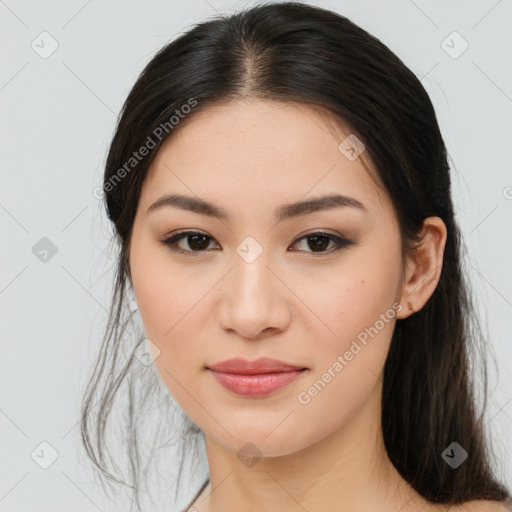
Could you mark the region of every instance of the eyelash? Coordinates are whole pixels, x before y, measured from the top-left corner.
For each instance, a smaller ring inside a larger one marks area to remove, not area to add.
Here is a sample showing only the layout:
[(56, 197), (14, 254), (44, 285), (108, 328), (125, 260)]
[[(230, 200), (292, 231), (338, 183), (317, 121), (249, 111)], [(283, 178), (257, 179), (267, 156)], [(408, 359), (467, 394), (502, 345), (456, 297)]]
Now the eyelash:
[[(193, 257), (200, 253), (205, 253), (209, 251), (208, 249), (199, 251), (187, 250), (182, 249), (176, 246), (177, 243), (183, 239), (193, 235), (201, 235), (211, 240), (215, 240), (207, 234), (197, 231), (184, 231), (160, 241), (172, 251), (178, 253)], [(319, 231), (307, 234), (295, 240), (292, 244), (293, 245), (304, 239), (320, 236), (328, 239), (336, 244), (333, 250), (316, 252), (312, 251), (298, 251), (301, 252), (309, 252), (315, 257), (321, 256), (327, 254), (331, 254), (343, 248), (355, 244), (352, 241), (327, 233)]]

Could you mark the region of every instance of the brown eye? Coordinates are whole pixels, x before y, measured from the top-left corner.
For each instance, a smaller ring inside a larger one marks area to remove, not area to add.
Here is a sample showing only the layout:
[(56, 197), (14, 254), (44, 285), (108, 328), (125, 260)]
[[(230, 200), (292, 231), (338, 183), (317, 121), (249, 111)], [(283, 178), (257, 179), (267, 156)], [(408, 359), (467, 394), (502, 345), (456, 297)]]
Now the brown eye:
[[(172, 236), (162, 241), (162, 243), (169, 247), (172, 251), (184, 254), (191, 255), (195, 253), (205, 252), (213, 249), (208, 247), (214, 239), (204, 233), (193, 231), (185, 231)], [(320, 232), (316, 232), (304, 236), (296, 240), (292, 245), (296, 245), (302, 241), (307, 241), (305, 249), (298, 252), (307, 252), (320, 254), (327, 253), (329, 254), (344, 247), (355, 244), (351, 241), (328, 233)]]
[(354, 242), (344, 239), (334, 235), (322, 232), (316, 232), (304, 236), (295, 241), (293, 245), (294, 245), (301, 241), (306, 240), (306, 244), (309, 249), (304, 252), (321, 253), (325, 253), (328, 247), (335, 249), (327, 252), (331, 253), (348, 245), (353, 245)]
[[(166, 239), (161, 242), (168, 246), (173, 251), (184, 253), (203, 252), (207, 250), (213, 238), (203, 233), (194, 231), (190, 231), (186, 232), (183, 232)], [(177, 244), (182, 241), (184, 242), (181, 247)]]

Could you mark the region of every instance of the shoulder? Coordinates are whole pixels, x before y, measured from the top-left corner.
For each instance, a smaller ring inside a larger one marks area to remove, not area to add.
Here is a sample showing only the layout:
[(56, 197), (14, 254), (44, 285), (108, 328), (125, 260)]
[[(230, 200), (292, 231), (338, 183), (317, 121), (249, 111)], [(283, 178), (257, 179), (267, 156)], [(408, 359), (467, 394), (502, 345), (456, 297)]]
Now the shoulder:
[(450, 511), (455, 512), (455, 511), (460, 512), (512, 512), (511, 504), (508, 505), (502, 502), (483, 500), (475, 500), (468, 502), (464, 503), (450, 509)]

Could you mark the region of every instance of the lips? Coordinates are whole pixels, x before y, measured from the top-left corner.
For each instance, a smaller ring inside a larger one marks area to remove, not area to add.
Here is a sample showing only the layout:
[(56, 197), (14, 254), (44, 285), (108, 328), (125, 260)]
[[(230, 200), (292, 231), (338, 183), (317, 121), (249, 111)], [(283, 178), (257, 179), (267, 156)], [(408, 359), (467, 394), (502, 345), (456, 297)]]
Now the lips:
[(217, 372), (247, 375), (270, 373), (287, 372), (305, 369), (305, 367), (290, 364), (276, 359), (268, 358), (261, 358), (251, 362), (241, 358), (234, 358), (208, 366), (209, 369)]
[(207, 368), (213, 375), (219, 384), (233, 393), (247, 397), (265, 397), (290, 384), (308, 370), (306, 367), (289, 364), (275, 359), (267, 358), (261, 358), (252, 362), (239, 358), (235, 358), (212, 365)]

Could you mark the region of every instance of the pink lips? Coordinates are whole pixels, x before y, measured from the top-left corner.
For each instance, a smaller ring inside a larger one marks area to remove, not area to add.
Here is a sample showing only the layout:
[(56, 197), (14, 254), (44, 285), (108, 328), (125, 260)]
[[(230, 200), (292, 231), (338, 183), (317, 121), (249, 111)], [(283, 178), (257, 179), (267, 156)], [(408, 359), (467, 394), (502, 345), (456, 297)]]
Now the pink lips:
[(208, 367), (218, 382), (225, 388), (235, 393), (243, 396), (260, 397), (268, 395), (282, 388), (290, 383), (300, 376), (306, 369), (305, 367), (293, 365), (275, 359), (267, 358), (261, 358), (251, 362), (240, 358), (235, 358), (212, 365)]

